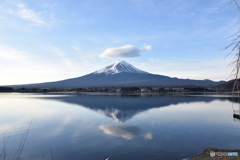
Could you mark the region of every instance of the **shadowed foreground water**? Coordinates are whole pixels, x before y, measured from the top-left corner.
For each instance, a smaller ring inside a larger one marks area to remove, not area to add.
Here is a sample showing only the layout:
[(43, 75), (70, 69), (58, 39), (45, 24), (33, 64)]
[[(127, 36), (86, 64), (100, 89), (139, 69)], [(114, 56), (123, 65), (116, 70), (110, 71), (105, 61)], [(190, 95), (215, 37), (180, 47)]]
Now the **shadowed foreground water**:
[[(159, 95), (155, 94), (145, 95), (104, 95), (98, 94), (94, 95), (80, 94), (76, 95), (32, 94), (18, 94), (0, 94), (0, 137), (2, 141), (10, 134), (6, 147), (8, 160), (14, 155), (18, 148), (23, 135), (26, 131), (32, 121), (31, 127), (25, 143), (24, 149), (21, 155), (22, 159), (51, 159), (50, 146), (53, 153), (54, 159), (61, 160), (67, 159), (76, 160), (100, 160), (107, 156), (111, 160), (132, 160), (136, 159), (141, 160), (177, 160), (196, 156), (202, 153), (205, 148), (240, 149), (240, 122), (232, 118), (233, 109), (239, 109), (238, 99), (233, 100), (229, 97), (220, 95), (211, 96), (205, 95), (198, 96), (184, 95)], [(0, 145), (1, 150), (4, 145)]]

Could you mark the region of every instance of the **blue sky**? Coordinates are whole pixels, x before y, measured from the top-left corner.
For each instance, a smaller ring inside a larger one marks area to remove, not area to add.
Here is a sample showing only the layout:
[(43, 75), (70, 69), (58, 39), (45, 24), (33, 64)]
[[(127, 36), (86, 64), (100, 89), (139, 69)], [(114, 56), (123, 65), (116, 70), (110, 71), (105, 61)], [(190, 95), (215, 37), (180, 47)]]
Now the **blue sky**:
[(89, 73), (111, 64), (119, 60), (125, 60), (138, 68), (151, 73), (181, 78), (198, 79), (225, 80), (229, 77), (232, 68), (228, 66), (233, 56), (233, 54), (224, 59), (229, 52), (228, 50), (220, 50), (230, 43), (231, 39), (226, 38), (237, 32), (239, 23), (236, 25), (239, 14), (234, 4), (230, 4), (230, 0), (122, 0), (40, 0), (0, 0), (0, 72), (1, 74), (0, 85), (19, 84), (43, 82), (53, 81), (82, 76)]

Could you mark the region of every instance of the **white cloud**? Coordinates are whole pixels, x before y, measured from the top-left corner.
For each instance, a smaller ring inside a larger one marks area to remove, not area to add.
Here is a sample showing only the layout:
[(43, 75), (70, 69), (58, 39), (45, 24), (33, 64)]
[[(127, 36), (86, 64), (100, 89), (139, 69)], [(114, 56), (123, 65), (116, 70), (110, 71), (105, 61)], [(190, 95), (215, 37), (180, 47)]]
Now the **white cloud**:
[(50, 45), (48, 45), (47, 48), (54, 56), (64, 57), (65, 55), (64, 51), (63, 51), (57, 47)]
[(47, 48), (52, 54), (53, 52), (53, 55), (57, 57), (63, 62), (65, 66), (72, 66), (73, 64), (73, 62), (68, 58), (66, 56), (65, 52), (57, 47), (49, 45), (48, 44)]
[[(4, 44), (0, 44), (0, 71), (3, 78), (0, 79), (0, 85), (24, 84), (29, 83), (34, 83), (52, 81), (75, 77), (82, 75), (84, 73), (86, 74), (92, 71), (92, 68), (87, 68), (82, 64), (82, 60), (77, 61), (68, 57), (66, 53), (57, 47), (49, 45), (45, 46), (42, 50), (43, 54), (31, 53), (21, 50), (12, 47)], [(92, 60), (87, 60), (90, 61)]]
[(150, 50), (152, 49), (152, 46), (144, 44), (144, 46), (140, 49), (137, 48), (131, 45), (128, 45), (116, 48), (109, 48), (107, 49), (101, 54), (100, 55), (101, 58), (126, 58), (139, 57), (141, 51)]
[(209, 7), (211, 8), (207, 8), (205, 11), (205, 13), (211, 14), (212, 13), (216, 13), (220, 10), (219, 9), (218, 7)]
[(21, 3), (17, 3), (19, 4), (15, 4), (13, 8), (13, 6), (9, 6), (7, 10), (6, 8), (4, 12), (9, 14), (14, 15), (21, 18), (22, 19), (30, 22), (36, 25), (41, 26), (45, 26), (49, 25), (43, 20), (41, 13), (39, 13), (29, 8), (25, 5)]
[(150, 45), (144, 44), (142, 48), (140, 49), (144, 50), (148, 50), (146, 51), (152, 50), (152, 46)]
[(0, 43), (0, 72), (1, 74), (0, 85), (26, 84), (31, 83), (37, 83), (55, 81), (70, 78), (82, 76), (90, 73), (102, 67), (106, 65), (104, 59), (95, 58), (97, 55), (94, 57), (92, 55), (82, 54), (75, 53), (75, 55), (71, 54), (67, 51), (60, 47), (46, 44), (41, 46), (39, 50), (34, 50), (30, 52), (15, 47)]
[(26, 20), (32, 21), (33, 22), (39, 25), (41, 25), (45, 24), (45, 23), (36, 12), (32, 10), (27, 8), (25, 5), (21, 4), (17, 4), (18, 10), (16, 14), (18, 16)]
[(19, 51), (12, 48), (6, 45), (2, 44), (0, 44), (0, 59), (13, 60), (24, 60), (28, 58), (28, 55), (22, 51)]
[(76, 46), (71, 47), (79, 54), (81, 53), (81, 48), (80, 48)]
[(139, 50), (135, 47), (131, 45), (127, 45), (125, 46), (124, 46), (116, 48), (109, 48), (104, 51), (100, 56), (102, 58), (117, 58), (128, 57), (128, 58), (132, 57), (136, 57), (140, 56), (139, 52), (141, 51)]

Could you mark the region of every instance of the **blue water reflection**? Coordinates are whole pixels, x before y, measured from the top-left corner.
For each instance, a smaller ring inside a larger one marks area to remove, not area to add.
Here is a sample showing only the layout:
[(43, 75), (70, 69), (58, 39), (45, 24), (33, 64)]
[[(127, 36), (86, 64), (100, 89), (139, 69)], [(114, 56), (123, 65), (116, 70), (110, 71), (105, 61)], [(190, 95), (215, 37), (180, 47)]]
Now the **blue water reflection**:
[(1, 94), (0, 97), (1, 104), (0, 109), (0, 138), (3, 139), (5, 132), (5, 137), (11, 132), (7, 146), (9, 158), (15, 153), (19, 146), (23, 133), (25, 133), (31, 121), (33, 122), (23, 151), (21, 157), (25, 160), (31, 154), (31, 159), (50, 159), (50, 146), (53, 152), (54, 158), (59, 160), (66, 159), (100, 160), (106, 157), (116, 160), (124, 159), (129, 160), (136, 159), (141, 160), (178, 159), (182, 159), (199, 155), (204, 149), (209, 147), (231, 149), (239, 149), (240, 135), (240, 123), (232, 119), (233, 108), (239, 108), (238, 98), (233, 99), (228, 96), (213, 96), (203, 95), (199, 96), (185, 95), (150, 94), (136, 95), (104, 95), (100, 94), (94, 95), (83, 94), (73, 95), (57, 95), (49, 94), (45, 95), (17, 94)]

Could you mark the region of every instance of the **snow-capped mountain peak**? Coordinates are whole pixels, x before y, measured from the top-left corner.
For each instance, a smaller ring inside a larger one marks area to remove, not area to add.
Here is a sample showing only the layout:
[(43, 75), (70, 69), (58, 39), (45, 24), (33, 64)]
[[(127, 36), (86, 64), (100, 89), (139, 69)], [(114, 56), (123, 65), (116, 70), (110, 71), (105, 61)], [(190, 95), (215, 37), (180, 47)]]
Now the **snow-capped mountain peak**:
[(108, 75), (111, 74), (115, 74), (124, 72), (129, 73), (147, 74), (150, 74), (137, 68), (126, 62), (122, 60), (123, 61), (118, 61), (114, 63), (113, 64), (103, 68), (97, 71), (93, 72), (95, 74), (99, 74), (104, 73)]

